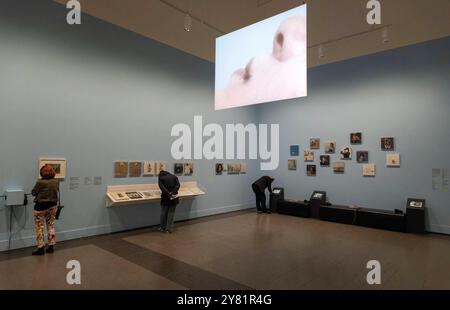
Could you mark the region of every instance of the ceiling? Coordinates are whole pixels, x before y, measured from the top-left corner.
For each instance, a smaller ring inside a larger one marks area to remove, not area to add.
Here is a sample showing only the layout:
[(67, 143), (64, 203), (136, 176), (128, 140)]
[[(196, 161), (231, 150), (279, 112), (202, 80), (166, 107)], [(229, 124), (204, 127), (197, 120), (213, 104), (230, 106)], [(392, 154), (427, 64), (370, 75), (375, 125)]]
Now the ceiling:
[[(366, 21), (367, 8), (367, 0), (309, 0), (305, 1), (295, 0), (126, 0), (80, 0), (83, 12), (209, 61), (214, 62), (216, 37), (297, 6), (304, 2), (308, 3), (308, 66), (311, 67), (412, 44), (448, 36), (450, 32), (450, 0), (381, 0), (382, 24), (377, 26), (368, 25)], [(192, 25), (190, 33), (184, 30), (184, 21), (187, 11), (192, 17)], [(387, 42), (383, 42), (382, 31), (387, 31)], [(64, 5), (68, 0), (54, 0)], [(323, 56), (319, 58), (319, 45), (323, 52)]]

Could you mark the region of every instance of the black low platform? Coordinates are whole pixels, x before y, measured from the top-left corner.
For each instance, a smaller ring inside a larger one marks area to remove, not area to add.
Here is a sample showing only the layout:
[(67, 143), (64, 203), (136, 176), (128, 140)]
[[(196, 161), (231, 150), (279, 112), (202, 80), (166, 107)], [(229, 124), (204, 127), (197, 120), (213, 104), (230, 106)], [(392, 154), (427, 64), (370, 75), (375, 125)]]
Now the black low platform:
[(356, 224), (360, 226), (390, 230), (402, 232), (406, 231), (405, 230), (405, 214), (397, 214), (393, 211), (373, 209), (359, 208), (357, 218)]
[(281, 200), (279, 201), (278, 202), (277, 211), (281, 214), (294, 216), (303, 217), (307, 218), (310, 217), (310, 206), (301, 201), (287, 200)]
[(320, 219), (326, 221), (336, 222), (346, 224), (355, 224), (357, 216), (357, 208), (352, 208), (348, 206), (337, 206), (339, 205), (323, 206), (323, 204), (320, 208)]

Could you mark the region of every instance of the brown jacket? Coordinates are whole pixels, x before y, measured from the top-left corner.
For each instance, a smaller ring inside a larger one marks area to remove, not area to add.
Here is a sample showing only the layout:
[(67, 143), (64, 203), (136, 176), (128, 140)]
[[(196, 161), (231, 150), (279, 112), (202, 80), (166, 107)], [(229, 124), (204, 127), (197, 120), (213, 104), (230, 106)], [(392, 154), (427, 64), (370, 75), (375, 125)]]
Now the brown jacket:
[(32, 191), (32, 195), (35, 196), (34, 202), (37, 203), (50, 202), (54, 202), (55, 204), (58, 202), (59, 182), (57, 179), (42, 179), (37, 181)]

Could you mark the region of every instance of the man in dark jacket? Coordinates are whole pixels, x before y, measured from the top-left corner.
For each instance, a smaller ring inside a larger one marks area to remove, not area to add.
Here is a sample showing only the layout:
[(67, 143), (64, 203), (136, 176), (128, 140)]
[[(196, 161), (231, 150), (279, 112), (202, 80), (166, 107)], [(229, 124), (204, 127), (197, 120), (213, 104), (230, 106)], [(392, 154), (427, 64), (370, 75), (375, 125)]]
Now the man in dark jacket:
[(271, 213), (270, 209), (266, 208), (266, 201), (265, 190), (267, 187), (269, 191), (271, 194), (272, 190), (271, 185), (274, 180), (275, 179), (268, 176), (263, 176), (252, 184), (252, 188), (255, 194), (256, 198), (256, 202), (257, 212), (260, 213), (262, 212), (267, 213)]
[(166, 232), (171, 233), (173, 230), (173, 226), (175, 210), (176, 207), (179, 202), (178, 193), (180, 186), (179, 182), (178, 177), (166, 171), (162, 170), (159, 175), (158, 181), (161, 192), (161, 218), (160, 216), (161, 223), (160, 232)]

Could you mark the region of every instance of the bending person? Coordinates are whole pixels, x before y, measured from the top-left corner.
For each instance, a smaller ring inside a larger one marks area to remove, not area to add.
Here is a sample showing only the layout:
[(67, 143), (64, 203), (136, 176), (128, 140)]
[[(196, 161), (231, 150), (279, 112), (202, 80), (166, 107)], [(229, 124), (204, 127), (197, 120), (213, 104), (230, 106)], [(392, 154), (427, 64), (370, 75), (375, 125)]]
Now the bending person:
[(267, 188), (271, 194), (272, 190), (271, 186), (274, 179), (274, 178), (267, 176), (263, 176), (252, 184), (252, 188), (255, 194), (256, 198), (256, 203), (257, 213), (271, 213), (270, 209), (266, 207), (266, 202), (265, 189)]
[(158, 181), (161, 192), (161, 218), (160, 216), (161, 225), (159, 230), (162, 232), (166, 232), (171, 233), (173, 230), (174, 216), (176, 207), (179, 202), (178, 193), (180, 186), (179, 182), (178, 177), (164, 170), (162, 170), (159, 175)]

